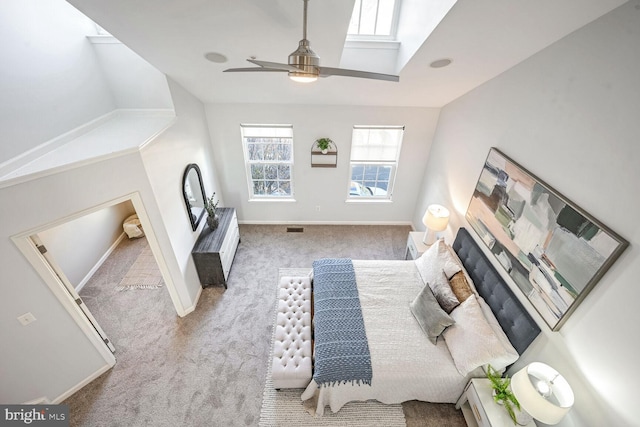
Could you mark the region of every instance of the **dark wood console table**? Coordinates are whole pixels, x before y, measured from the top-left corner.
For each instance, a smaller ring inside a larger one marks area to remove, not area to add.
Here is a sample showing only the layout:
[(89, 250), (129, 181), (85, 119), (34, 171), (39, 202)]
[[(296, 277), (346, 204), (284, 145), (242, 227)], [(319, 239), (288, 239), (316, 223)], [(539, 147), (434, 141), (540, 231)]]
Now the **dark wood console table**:
[(235, 208), (218, 208), (217, 212), (219, 219), (219, 226), (212, 232), (207, 225), (204, 227), (192, 250), (192, 255), (197, 272), (202, 286), (222, 284), (227, 289), (227, 281), (234, 258), (237, 247), (240, 241), (239, 230)]

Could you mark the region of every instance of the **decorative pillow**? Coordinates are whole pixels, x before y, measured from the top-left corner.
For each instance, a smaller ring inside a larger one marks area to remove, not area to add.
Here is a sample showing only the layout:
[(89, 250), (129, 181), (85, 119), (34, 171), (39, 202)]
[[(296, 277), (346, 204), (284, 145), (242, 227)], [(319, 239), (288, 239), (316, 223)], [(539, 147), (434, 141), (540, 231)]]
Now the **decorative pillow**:
[(441, 308), (431, 290), (429, 286), (424, 286), (422, 290), (410, 305), (410, 309), (423, 331), (427, 336), (430, 341), (435, 345), (437, 341), (437, 337), (441, 335), (446, 328), (454, 323), (453, 319), (446, 313)]
[(421, 256), (414, 261), (422, 279), (425, 284), (434, 282), (439, 279), (443, 271), (447, 278), (449, 278), (462, 269), (461, 265), (456, 262), (443, 239), (439, 239)]
[(455, 295), (443, 271), (436, 280), (428, 283), (437, 301), (444, 311), (449, 314), (460, 304), (460, 300)]
[(462, 270), (452, 276), (449, 280), (449, 284), (453, 293), (454, 293), (459, 302), (465, 301), (469, 296), (473, 295), (473, 292), (466, 279)]
[(451, 256), (454, 260), (460, 267), (461, 271), (462, 271), (467, 282), (471, 290), (475, 295), (479, 295), (473, 281), (464, 267), (464, 266), (458, 255), (451, 246), (447, 246)]
[(495, 316), (490, 307), (482, 297), (477, 297), (481, 310), (486, 319), (505, 350), (505, 357), (501, 359), (497, 359), (492, 362), (492, 367), (498, 371), (501, 371), (516, 361), (520, 357), (517, 351), (513, 346)]
[(456, 367), (460, 374), (465, 376), (476, 368), (487, 364), (496, 365), (496, 361), (507, 360), (509, 356), (490, 326), (481, 310), (479, 303), (474, 296), (469, 298), (457, 307), (450, 315), (456, 323), (445, 330), (443, 336), (453, 358)]

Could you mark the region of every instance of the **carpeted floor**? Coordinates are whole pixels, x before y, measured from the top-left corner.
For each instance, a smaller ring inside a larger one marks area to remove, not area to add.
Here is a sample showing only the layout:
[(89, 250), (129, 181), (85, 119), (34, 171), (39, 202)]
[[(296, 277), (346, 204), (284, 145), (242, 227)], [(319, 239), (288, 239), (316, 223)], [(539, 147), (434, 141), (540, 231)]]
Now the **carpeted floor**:
[[(211, 287), (204, 289), (196, 311), (184, 318), (177, 317), (165, 287), (120, 292), (115, 289), (146, 244), (144, 240), (124, 240), (80, 293), (84, 301), (116, 347), (116, 366), (62, 403), (70, 406), (71, 426), (254, 426), (258, 424), (268, 360), (274, 292), (280, 267), (310, 267), (314, 259), (328, 256), (361, 259), (400, 259), (404, 257), (408, 227), (380, 226), (304, 226), (304, 233), (286, 233), (286, 226), (264, 225), (240, 225), (241, 241), (229, 279), (229, 288)], [(408, 427), (465, 426), (463, 417), (452, 405), (406, 402), (403, 406)]]

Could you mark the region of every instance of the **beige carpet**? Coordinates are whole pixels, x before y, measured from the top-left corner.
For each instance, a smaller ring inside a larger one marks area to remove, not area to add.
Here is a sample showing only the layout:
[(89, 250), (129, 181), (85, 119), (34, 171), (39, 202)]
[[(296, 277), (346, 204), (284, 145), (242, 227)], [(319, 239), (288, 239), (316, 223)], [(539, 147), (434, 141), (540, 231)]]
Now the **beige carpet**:
[(142, 251), (124, 277), (116, 288), (117, 291), (140, 289), (157, 289), (163, 286), (163, 279), (152, 252), (150, 246), (147, 244)]
[[(117, 362), (113, 368), (63, 402), (69, 406), (71, 427), (129, 426), (142, 427), (208, 426), (255, 427), (259, 423), (267, 370), (274, 311), (273, 306), (279, 268), (311, 267), (313, 260), (323, 257), (350, 257), (354, 259), (403, 259), (409, 226), (304, 226), (304, 233), (287, 233), (284, 225), (240, 225), (241, 239), (226, 290), (221, 286), (206, 287), (203, 291), (195, 311), (182, 319), (177, 316), (165, 286), (155, 291), (138, 291), (120, 292), (115, 289), (144, 248), (146, 241), (125, 239), (98, 270), (80, 293), (86, 304), (115, 346)], [(452, 405), (405, 402), (403, 406), (408, 427), (465, 427), (464, 417)]]

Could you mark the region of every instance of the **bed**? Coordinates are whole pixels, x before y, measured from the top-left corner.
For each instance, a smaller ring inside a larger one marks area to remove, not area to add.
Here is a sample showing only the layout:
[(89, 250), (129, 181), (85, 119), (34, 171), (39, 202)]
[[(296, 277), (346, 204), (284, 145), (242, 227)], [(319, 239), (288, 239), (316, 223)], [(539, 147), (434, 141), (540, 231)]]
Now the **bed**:
[[(323, 415), (326, 405), (335, 413), (347, 402), (373, 399), (388, 404), (416, 400), (440, 403), (455, 403), (470, 378), (484, 376), (483, 368), (488, 362), (499, 369), (504, 369), (514, 362), (538, 335), (540, 329), (504, 282), (465, 228), (461, 227), (452, 246), (447, 248), (450, 258), (442, 253), (446, 245), (440, 241), (438, 261), (433, 261), (435, 249), (429, 251), (432, 262), (426, 265), (425, 260), (409, 261), (350, 260), (355, 278), (368, 349), (370, 365), (356, 376), (341, 378), (328, 371), (333, 365), (319, 356), (330, 359), (336, 355), (333, 349), (326, 350), (334, 338), (321, 342), (320, 338), (328, 334), (324, 330), (319, 330), (321, 318), (317, 307), (324, 307), (314, 292), (316, 312), (314, 316), (314, 376), (302, 395), (302, 400), (316, 399), (316, 415)], [(462, 276), (471, 286), (472, 295), (457, 304), (447, 315), (456, 322), (437, 336), (421, 321), (418, 307), (424, 296), (438, 294), (430, 290), (427, 280), (433, 284), (434, 278), (428, 274), (441, 274), (448, 280)], [(464, 269), (453, 274), (451, 258)], [(479, 308), (487, 322), (476, 322)], [(314, 264), (314, 289), (318, 280)], [(441, 255), (448, 260), (441, 265)], [(349, 344), (347, 350), (359, 347)], [(370, 376), (366, 377), (367, 368)]]

